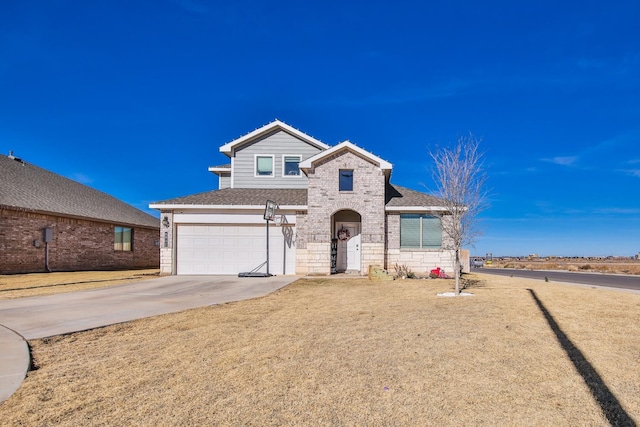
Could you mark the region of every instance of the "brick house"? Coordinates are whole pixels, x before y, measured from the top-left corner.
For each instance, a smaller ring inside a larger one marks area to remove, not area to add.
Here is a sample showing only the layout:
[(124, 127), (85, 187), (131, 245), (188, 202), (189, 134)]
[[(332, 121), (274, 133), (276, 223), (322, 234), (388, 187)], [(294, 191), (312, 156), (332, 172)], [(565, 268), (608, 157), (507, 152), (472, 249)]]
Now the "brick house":
[[(367, 274), (370, 264), (390, 269), (396, 264), (409, 266), (414, 272), (426, 272), (438, 266), (452, 273), (455, 253), (449, 249), (441, 224), (449, 218), (437, 197), (391, 184), (392, 164), (348, 141), (331, 147), (280, 121), (276, 120), (220, 147), (220, 151), (229, 158), (230, 164), (210, 167), (209, 171), (218, 176), (220, 189), (153, 203), (150, 207), (161, 211), (161, 272), (167, 274), (235, 274), (254, 270), (265, 272), (267, 232), (269, 236), (269, 274), (327, 275), (337, 272)], [(275, 221), (264, 221), (266, 200), (277, 202)]]
[(13, 156), (0, 155), (0, 274), (56, 271), (131, 269), (142, 268), (159, 268), (158, 236), (160, 224), (158, 219), (104, 193), (23, 161)]

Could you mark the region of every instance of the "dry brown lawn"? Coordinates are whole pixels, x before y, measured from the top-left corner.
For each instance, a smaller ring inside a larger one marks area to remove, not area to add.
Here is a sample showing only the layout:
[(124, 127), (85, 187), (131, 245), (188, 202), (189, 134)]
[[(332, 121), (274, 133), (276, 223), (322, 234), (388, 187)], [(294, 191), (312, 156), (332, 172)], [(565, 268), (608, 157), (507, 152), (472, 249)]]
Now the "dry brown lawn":
[(620, 402), (621, 411), (636, 423), (640, 422), (640, 294), (629, 293), (505, 277), (478, 275), (480, 282), (471, 287), (472, 297), (442, 298), (435, 294), (452, 289), (450, 280), (410, 280), (387, 282), (364, 280), (303, 279), (265, 298), (186, 311), (74, 334), (30, 342), (38, 370), (31, 371), (19, 390), (0, 407), (2, 425), (147, 425), (312, 426), (341, 425), (379, 426), (470, 425), (610, 425), (579, 370), (575, 367), (533, 297), (533, 292), (584, 359), (583, 363), (598, 371), (602, 385)]
[(37, 273), (8, 275), (0, 275), (0, 299), (8, 299), (46, 295), (119, 285), (149, 278), (159, 277), (159, 269), (148, 269), (146, 270), (103, 271), (69, 272)]

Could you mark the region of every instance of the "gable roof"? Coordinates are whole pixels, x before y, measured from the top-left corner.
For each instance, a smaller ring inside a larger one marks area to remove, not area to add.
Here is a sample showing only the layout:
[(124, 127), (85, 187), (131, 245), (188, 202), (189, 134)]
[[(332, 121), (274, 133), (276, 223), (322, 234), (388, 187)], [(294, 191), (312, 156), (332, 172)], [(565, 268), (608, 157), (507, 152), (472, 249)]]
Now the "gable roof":
[(392, 164), (359, 147), (347, 140), (315, 155), (305, 160), (299, 164), (300, 169), (304, 171), (310, 169), (314, 163), (333, 155), (341, 151), (349, 151), (372, 163), (385, 171), (391, 171), (392, 167)]
[(292, 127), (277, 119), (251, 132), (224, 145), (220, 147), (219, 151), (230, 157), (232, 157), (235, 150), (244, 145), (269, 134), (280, 130), (288, 133), (293, 136), (318, 148), (324, 150), (330, 147), (329, 146), (314, 138)]
[(152, 216), (107, 194), (62, 176), (22, 161), (11, 156), (0, 155), (0, 207), (4, 208), (37, 212), (99, 221), (125, 225), (159, 228), (159, 220)]

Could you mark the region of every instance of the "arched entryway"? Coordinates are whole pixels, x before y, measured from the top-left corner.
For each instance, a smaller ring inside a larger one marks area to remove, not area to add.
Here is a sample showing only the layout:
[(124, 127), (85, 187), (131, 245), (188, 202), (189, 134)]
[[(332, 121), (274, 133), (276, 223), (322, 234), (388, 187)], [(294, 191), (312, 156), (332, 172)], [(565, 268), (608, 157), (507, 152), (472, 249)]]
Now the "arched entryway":
[(361, 268), (361, 216), (358, 212), (348, 209), (344, 209), (333, 214), (332, 221), (332, 273), (347, 272), (360, 272)]

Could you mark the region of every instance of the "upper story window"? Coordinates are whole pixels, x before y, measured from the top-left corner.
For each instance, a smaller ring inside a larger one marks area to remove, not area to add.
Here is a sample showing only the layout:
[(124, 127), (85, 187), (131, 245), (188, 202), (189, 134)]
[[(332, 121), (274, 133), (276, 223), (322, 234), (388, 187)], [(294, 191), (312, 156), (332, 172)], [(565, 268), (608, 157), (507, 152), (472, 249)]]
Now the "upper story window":
[(133, 251), (133, 246), (132, 244), (133, 240), (133, 232), (131, 228), (127, 227), (121, 227), (117, 226), (113, 228), (115, 229), (114, 243), (114, 250), (119, 251)]
[(261, 176), (274, 177), (274, 155), (255, 155), (255, 176)]
[(440, 249), (442, 244), (442, 229), (440, 217), (432, 215), (420, 214), (400, 214), (400, 248)]
[(339, 191), (353, 191), (353, 169), (339, 169)]
[(300, 176), (299, 164), (301, 160), (301, 156), (291, 155), (283, 155), (283, 176), (288, 177), (296, 177)]

